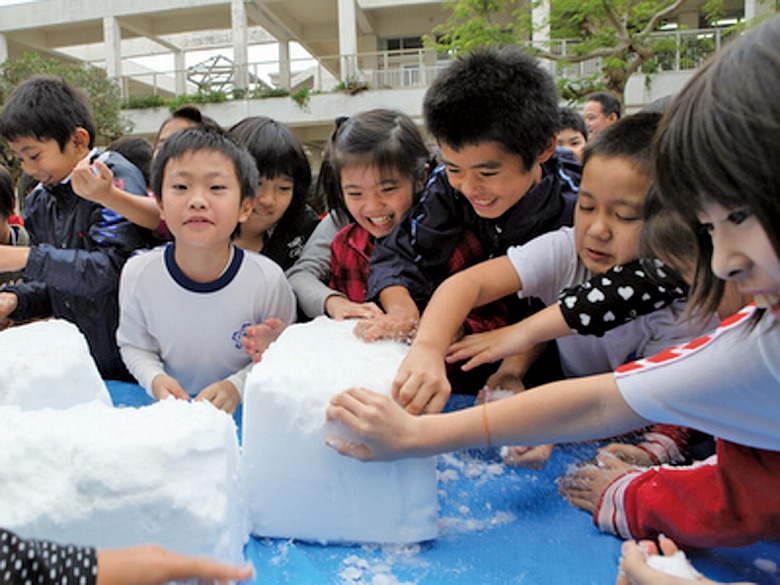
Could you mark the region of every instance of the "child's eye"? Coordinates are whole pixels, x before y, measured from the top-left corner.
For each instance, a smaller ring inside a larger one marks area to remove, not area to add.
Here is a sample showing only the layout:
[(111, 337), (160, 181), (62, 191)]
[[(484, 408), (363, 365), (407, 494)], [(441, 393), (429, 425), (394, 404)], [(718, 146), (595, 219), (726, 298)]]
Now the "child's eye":
[(171, 185), (171, 189), (176, 190), (186, 190), (187, 188), (188, 187), (184, 184), (180, 183), (176, 183)]
[(616, 212), (616, 216), (620, 221), (627, 222), (633, 222), (640, 221), (642, 218), (639, 216), (628, 215), (624, 215), (617, 213)]
[(733, 223), (737, 225), (742, 223), (750, 217), (751, 213), (748, 209), (742, 209), (731, 212), (728, 216), (728, 220)]
[(458, 174), (460, 171), (460, 169), (455, 167), (448, 167), (450, 166), (446, 167), (446, 170), (448, 174)]
[(352, 191), (343, 192), (346, 197), (354, 198), (357, 198), (362, 196), (362, 192)]
[(225, 185), (219, 184), (215, 184), (210, 187), (210, 190), (215, 191), (222, 191), (226, 189), (227, 188)]
[(488, 172), (484, 171), (480, 173), (481, 176), (486, 178), (491, 177), (492, 177), (498, 174), (499, 173), (494, 171), (492, 172)]
[(590, 212), (594, 210), (596, 206), (588, 206), (581, 203), (578, 205), (578, 209), (583, 212)]
[(381, 188), (381, 192), (384, 194), (389, 194), (394, 192), (398, 190), (398, 186), (396, 185), (386, 185)]

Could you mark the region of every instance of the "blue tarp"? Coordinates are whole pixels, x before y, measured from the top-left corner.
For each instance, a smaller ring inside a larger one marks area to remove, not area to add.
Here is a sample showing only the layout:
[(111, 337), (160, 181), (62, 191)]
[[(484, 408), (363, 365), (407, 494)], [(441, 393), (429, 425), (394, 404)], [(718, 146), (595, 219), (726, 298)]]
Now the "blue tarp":
[[(593, 525), (590, 515), (566, 503), (557, 492), (556, 480), (570, 465), (593, 457), (596, 447), (592, 444), (558, 446), (546, 468), (540, 471), (517, 470), (501, 464), (496, 450), (475, 450), (444, 455), (438, 457), (441, 536), (437, 540), (410, 546), (341, 546), (252, 537), (245, 548), (245, 557), (255, 566), (257, 584), (360, 584), (397, 585), (410, 583), (453, 585), (457, 584), (602, 585), (614, 583), (621, 541), (616, 537), (600, 533)], [(697, 569), (711, 579), (725, 582), (748, 581), (770, 585), (780, 584), (780, 542), (763, 542), (747, 547), (687, 552)], [(107, 382), (115, 405), (141, 406), (152, 402), (141, 388), (133, 384)], [(470, 397), (454, 396), (447, 408), (460, 408), (474, 400)]]

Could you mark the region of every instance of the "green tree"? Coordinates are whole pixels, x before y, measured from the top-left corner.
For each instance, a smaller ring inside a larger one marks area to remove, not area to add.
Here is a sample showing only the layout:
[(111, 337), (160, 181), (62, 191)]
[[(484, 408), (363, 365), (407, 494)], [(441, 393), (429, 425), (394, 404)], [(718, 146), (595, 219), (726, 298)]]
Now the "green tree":
[[(600, 72), (590, 78), (561, 79), (560, 84), (565, 98), (574, 99), (596, 89), (608, 90), (622, 100), (629, 77), (636, 72), (653, 73), (659, 68), (659, 58), (676, 49), (672, 37), (653, 35), (665, 20), (687, 4), (693, 4), (693, 0), (550, 0), (550, 18), (540, 25), (549, 26), (551, 41), (545, 45), (535, 44), (531, 48), (539, 57), (555, 61), (560, 72), (568, 65), (599, 58)], [(452, 55), (466, 52), (477, 46), (499, 46), (509, 44), (526, 44), (534, 31), (530, 9), (541, 5), (541, 0), (533, 0), (529, 3), (522, 0), (454, 0), (444, 3), (451, 13), (445, 23), (433, 29), (434, 35), (425, 38), (427, 45)], [(708, 16), (714, 15), (722, 5), (721, 0), (708, 0), (702, 8)], [(578, 39), (565, 45), (566, 51), (562, 50), (564, 39)]]
[[(36, 53), (25, 53), (22, 57), (8, 60), (0, 64), (0, 108), (4, 104), (13, 89), (19, 84), (34, 74), (42, 74), (60, 76), (84, 90), (89, 98), (99, 142), (107, 143), (127, 133), (130, 129), (130, 123), (121, 116), (121, 99), (119, 87), (107, 77), (105, 70), (86, 64), (71, 64), (52, 58), (46, 58)], [(3, 144), (3, 161), (7, 167), (15, 171), (15, 161)]]

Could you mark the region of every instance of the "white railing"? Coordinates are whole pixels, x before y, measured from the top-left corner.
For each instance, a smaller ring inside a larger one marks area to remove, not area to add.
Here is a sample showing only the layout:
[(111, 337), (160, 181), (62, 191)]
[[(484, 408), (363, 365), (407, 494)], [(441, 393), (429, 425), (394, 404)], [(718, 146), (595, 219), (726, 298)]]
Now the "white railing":
[[(429, 49), (382, 51), (352, 55), (334, 55), (315, 58), (289, 59), (289, 73), (282, 72), (280, 60), (248, 63), (243, 71), (235, 64), (212, 71), (204, 70), (152, 71), (122, 76), (119, 81), (124, 97), (143, 95), (158, 95), (165, 96), (222, 91), (229, 97), (233, 97), (235, 87), (245, 87), (239, 94), (250, 96), (286, 89), (305, 87), (312, 91), (328, 92), (348, 84), (378, 88), (427, 87), (441, 68), (446, 67), (448, 60)], [(713, 53), (718, 50), (726, 39), (722, 28), (655, 33), (656, 38), (669, 40), (669, 48), (659, 56), (660, 71), (680, 71), (696, 69)], [(569, 78), (592, 76), (600, 71), (599, 59), (590, 59), (584, 61), (558, 65), (558, 75)], [(548, 41), (542, 48), (565, 59), (567, 55), (576, 55), (579, 41), (573, 40)]]

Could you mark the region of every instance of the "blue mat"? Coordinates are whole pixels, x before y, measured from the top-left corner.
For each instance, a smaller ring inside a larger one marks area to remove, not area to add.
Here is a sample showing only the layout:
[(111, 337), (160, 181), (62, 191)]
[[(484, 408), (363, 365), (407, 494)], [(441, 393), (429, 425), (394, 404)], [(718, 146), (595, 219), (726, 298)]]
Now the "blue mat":
[[(495, 450), (475, 450), (444, 455), (438, 457), (441, 536), (437, 540), (410, 546), (350, 546), (324, 545), (287, 540), (251, 538), (245, 548), (245, 558), (255, 566), (257, 584), (291, 583), (311, 585), (322, 584), (456, 584), (601, 585), (614, 583), (621, 541), (615, 537), (601, 533), (593, 526), (590, 515), (569, 505), (558, 495), (555, 481), (571, 464), (593, 457), (595, 445), (582, 444), (558, 447), (544, 470), (535, 472), (506, 467), (500, 461)], [(743, 548), (688, 551), (688, 555), (698, 570), (712, 579), (725, 582), (746, 581), (769, 585), (780, 585), (780, 542), (764, 542)], [(116, 406), (143, 406), (152, 401), (137, 385), (111, 381), (106, 383)], [(471, 397), (453, 396), (447, 408), (460, 408), (472, 401)], [(240, 428), (240, 412), (235, 416)]]

